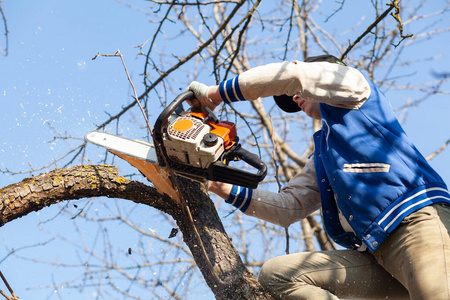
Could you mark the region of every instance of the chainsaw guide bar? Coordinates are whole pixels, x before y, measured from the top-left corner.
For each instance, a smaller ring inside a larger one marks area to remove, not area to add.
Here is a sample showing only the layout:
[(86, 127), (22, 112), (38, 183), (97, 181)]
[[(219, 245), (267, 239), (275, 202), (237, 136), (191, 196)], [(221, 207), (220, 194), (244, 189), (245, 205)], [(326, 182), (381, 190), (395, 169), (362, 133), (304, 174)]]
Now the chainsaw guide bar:
[(102, 132), (98, 132), (94, 131), (89, 133), (85, 135), (85, 140), (91, 143), (105, 148), (116, 153), (124, 154), (132, 157), (152, 163), (158, 164), (158, 162), (155, 150), (153, 144), (144, 141), (138, 140), (133, 140)]

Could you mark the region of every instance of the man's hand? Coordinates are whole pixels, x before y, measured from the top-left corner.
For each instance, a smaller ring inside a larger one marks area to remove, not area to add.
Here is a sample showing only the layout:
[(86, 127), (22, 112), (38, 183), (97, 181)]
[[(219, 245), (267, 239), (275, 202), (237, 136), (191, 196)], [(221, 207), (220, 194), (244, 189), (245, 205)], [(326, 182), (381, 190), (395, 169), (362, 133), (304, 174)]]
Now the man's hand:
[(192, 101), (188, 101), (189, 104), (197, 108), (203, 107), (207, 107), (213, 110), (216, 108), (217, 104), (214, 103), (208, 96), (208, 94), (210, 87), (204, 84), (194, 81), (188, 86), (187, 90), (192, 91), (194, 94), (196, 98)]

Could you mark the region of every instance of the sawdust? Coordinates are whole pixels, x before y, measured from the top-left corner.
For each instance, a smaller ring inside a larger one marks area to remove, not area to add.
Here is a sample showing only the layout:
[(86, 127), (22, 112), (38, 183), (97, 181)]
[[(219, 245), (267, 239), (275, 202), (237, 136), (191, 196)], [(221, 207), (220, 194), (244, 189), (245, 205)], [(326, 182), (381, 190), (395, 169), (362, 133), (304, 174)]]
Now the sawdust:
[(172, 182), (171, 182), (167, 173), (159, 165), (145, 161), (129, 156), (125, 154), (117, 153), (110, 150), (110, 152), (125, 160), (133, 166), (137, 168), (149, 181), (153, 183), (158, 192), (162, 194), (166, 194), (170, 197), (178, 202), (180, 202), (179, 194), (177, 190), (173, 188)]

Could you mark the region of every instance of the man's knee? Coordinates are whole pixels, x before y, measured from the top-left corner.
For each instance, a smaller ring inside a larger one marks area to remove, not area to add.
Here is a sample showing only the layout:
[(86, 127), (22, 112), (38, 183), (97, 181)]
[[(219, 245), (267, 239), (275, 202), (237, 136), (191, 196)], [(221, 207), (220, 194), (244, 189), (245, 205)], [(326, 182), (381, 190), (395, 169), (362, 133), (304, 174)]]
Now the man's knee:
[(282, 273), (282, 264), (279, 257), (275, 257), (265, 262), (261, 269), (258, 280), (261, 285), (265, 288), (269, 290), (273, 290), (273, 288), (281, 284), (286, 283), (282, 276), (279, 275)]
[(275, 258), (264, 263), (261, 269), (258, 280), (264, 287), (272, 285), (272, 282), (277, 281), (274, 279), (275, 275), (275, 268), (277, 268), (277, 266), (276, 262), (273, 262), (277, 259)]
[(285, 256), (281, 256), (269, 260), (265, 262), (262, 268), (258, 279), (261, 285), (274, 296), (279, 296), (283, 294), (292, 284), (292, 277), (289, 271), (289, 261), (286, 261)]
[(315, 286), (313, 282), (310, 279), (311, 272), (310, 266), (306, 266), (303, 264), (306, 254), (300, 254), (300, 253), (293, 256), (282, 256), (271, 259), (264, 264), (259, 275), (259, 282), (269, 293), (277, 299), (338, 299), (327, 291)]

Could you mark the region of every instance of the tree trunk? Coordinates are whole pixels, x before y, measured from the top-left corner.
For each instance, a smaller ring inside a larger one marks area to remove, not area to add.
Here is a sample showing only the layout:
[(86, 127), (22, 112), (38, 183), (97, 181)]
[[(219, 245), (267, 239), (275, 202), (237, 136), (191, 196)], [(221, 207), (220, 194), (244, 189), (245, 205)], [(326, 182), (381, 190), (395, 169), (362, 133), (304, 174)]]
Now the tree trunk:
[(175, 219), (192, 254), (208, 285), (218, 299), (271, 299), (259, 284), (253, 274), (249, 272), (242, 262), (225, 231), (212, 202), (199, 184), (183, 178), (177, 178), (177, 182), (183, 201), (186, 205), (181, 205), (167, 196), (159, 194), (156, 189), (139, 182), (133, 181), (119, 176), (116, 168), (108, 165), (84, 165), (61, 169), (57, 169), (35, 177), (27, 178), (22, 181), (0, 189), (0, 226), (29, 213), (62, 201), (91, 197), (105, 196), (111, 198), (120, 198), (154, 207), (170, 215)]
[[(182, 178), (178, 178), (179, 187), (181, 187), (181, 194), (186, 202), (190, 212), (186, 212), (181, 219), (176, 219), (180, 228), (183, 233), (185, 242), (189, 247), (194, 256), (195, 260), (207, 282), (217, 299), (271, 299), (269, 295), (265, 293), (253, 275), (245, 267), (239, 255), (225, 231), (215, 208), (212, 202), (204, 192), (200, 184)], [(194, 223), (190, 222), (189, 217), (190, 213)], [(201, 237), (201, 242), (197, 237)]]

